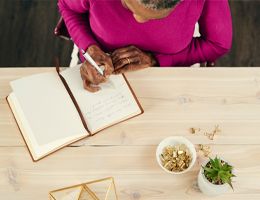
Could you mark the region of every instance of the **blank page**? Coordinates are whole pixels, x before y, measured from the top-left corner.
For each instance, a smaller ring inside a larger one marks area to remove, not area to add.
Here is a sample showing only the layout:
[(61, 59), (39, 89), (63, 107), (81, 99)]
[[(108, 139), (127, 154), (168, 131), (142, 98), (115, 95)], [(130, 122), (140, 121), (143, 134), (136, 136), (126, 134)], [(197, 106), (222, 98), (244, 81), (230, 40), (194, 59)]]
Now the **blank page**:
[(111, 75), (108, 81), (100, 85), (102, 89), (96, 93), (92, 93), (87, 91), (83, 88), (83, 83), (80, 76), (80, 65), (75, 66), (66, 70), (61, 73), (65, 79), (69, 86), (84, 116), (87, 123), (88, 127), (92, 133), (94, 133), (106, 127), (141, 113), (141, 111), (123, 76), (124, 75)]
[(54, 149), (64, 145), (64, 144), (83, 136), (86, 136), (86, 131), (82, 123), (78, 113), (72, 101), (58, 75), (55, 71), (48, 73), (44, 73), (22, 78), (11, 82), (11, 86), (15, 97), (12, 98), (16, 110), (19, 116), (27, 125), (26, 132), (27, 136), (26, 137), (32, 145), (34, 150), (38, 155), (45, 154)]

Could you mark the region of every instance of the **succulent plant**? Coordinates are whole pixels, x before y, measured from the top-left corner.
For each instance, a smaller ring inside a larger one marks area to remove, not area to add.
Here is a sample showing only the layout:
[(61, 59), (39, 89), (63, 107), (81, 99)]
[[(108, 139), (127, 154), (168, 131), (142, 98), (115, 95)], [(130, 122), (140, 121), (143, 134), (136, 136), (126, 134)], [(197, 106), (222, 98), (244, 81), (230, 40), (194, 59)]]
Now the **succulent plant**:
[(229, 184), (232, 189), (233, 189), (232, 182), (232, 177), (236, 177), (235, 176), (232, 172), (233, 170), (233, 166), (230, 165), (224, 161), (217, 157), (213, 158), (215, 159), (210, 158), (209, 162), (203, 167), (202, 166), (204, 173), (205, 177), (212, 183), (218, 185), (225, 184), (225, 183)]

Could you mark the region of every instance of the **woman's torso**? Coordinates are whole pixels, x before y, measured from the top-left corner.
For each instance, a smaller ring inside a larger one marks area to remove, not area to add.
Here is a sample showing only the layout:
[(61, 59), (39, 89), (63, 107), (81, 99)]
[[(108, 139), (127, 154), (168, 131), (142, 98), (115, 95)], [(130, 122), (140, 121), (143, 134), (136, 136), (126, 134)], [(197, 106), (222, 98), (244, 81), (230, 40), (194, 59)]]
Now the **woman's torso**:
[(168, 17), (157, 20), (153, 20), (143, 23), (136, 22), (131, 11), (122, 6), (121, 0), (90, 0), (89, 20), (92, 31), (97, 40), (103, 48), (104, 50), (109, 51), (130, 45), (134, 45), (141, 49), (157, 53), (172, 54), (179, 52), (185, 48), (189, 44), (192, 39), (195, 25), (201, 14), (205, 0), (185, 0), (179, 3), (174, 9)]

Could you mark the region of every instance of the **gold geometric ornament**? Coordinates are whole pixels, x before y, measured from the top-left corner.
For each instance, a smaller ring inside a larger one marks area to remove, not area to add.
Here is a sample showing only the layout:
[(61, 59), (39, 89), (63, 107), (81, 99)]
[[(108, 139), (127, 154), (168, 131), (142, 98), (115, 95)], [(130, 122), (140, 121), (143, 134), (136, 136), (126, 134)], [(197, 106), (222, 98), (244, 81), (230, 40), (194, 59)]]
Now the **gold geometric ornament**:
[(112, 177), (107, 177), (109, 178), (106, 178), (89, 182), (64, 188), (52, 191), (49, 194), (49, 199), (52, 200), (118, 200), (114, 180)]

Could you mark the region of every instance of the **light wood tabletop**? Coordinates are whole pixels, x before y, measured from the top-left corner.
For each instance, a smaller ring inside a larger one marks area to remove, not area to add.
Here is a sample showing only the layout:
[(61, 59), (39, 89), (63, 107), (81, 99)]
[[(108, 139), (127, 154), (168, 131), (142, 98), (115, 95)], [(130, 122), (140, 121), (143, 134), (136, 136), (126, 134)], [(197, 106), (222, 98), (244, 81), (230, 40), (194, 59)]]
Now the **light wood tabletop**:
[[(224, 158), (234, 165), (235, 169), (234, 190), (213, 199), (234, 199), (239, 200), (246, 199), (255, 200), (260, 199), (260, 68), (152, 68), (137, 72), (126, 74), (128, 79), (144, 109), (144, 114), (103, 131), (94, 137), (80, 141), (53, 154), (36, 163), (33, 162), (26, 148), (5, 98), (12, 91), (9, 85), (10, 81), (27, 75), (54, 70), (54, 68), (0, 68), (0, 75), (0, 195), (2, 200), (36, 200), (47, 199), (49, 191), (76, 184), (106, 177), (114, 177), (117, 190), (120, 200), (134, 200), (211, 199), (199, 192), (196, 181), (200, 164), (205, 158), (200, 154), (192, 170), (182, 175), (169, 175), (158, 166), (155, 156), (156, 147), (161, 140), (169, 136), (180, 135), (186, 137), (196, 145), (201, 144), (208, 144), (212, 150), (212, 156), (217, 155)], [(221, 130), (211, 141), (203, 132), (211, 130), (218, 124)], [(191, 127), (200, 128), (200, 133), (191, 134), (189, 130)]]

